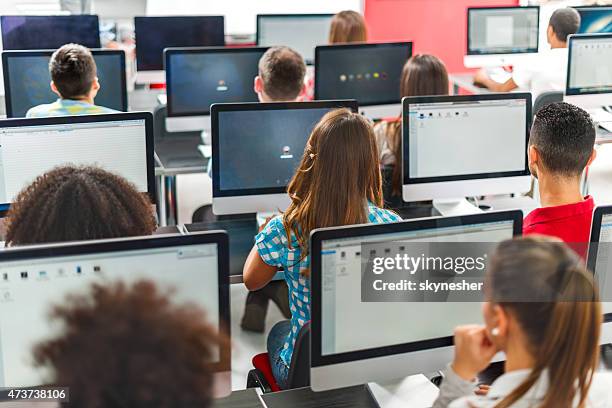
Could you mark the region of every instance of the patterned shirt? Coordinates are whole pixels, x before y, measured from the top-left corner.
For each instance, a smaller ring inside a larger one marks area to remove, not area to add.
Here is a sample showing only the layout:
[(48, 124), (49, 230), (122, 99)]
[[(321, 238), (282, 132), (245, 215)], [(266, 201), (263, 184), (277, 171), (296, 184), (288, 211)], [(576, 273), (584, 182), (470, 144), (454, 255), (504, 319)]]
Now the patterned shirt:
[[(286, 233), (283, 224), (281, 215), (272, 219), (260, 233), (256, 236), (255, 241), (259, 255), (266, 264), (284, 269), (284, 278), (289, 288), (289, 304), (292, 315), (291, 320), (291, 330), (284, 344), (284, 350), (281, 351), (280, 356), (284, 363), (289, 366), (298, 332), (304, 324), (310, 320), (310, 282), (308, 277), (304, 276), (301, 272), (309, 268), (309, 255), (303, 258), (296, 237), (292, 235), (291, 250), (289, 247)], [(392, 211), (379, 208), (369, 203), (368, 208), (368, 222), (375, 224), (396, 222), (402, 219)]]
[(26, 118), (35, 118), (59, 116), (69, 116), (84, 115), (97, 114), (118, 113), (118, 111), (108, 108), (90, 104), (86, 102), (67, 99), (59, 99), (53, 103), (40, 105), (30, 108), (26, 114)]

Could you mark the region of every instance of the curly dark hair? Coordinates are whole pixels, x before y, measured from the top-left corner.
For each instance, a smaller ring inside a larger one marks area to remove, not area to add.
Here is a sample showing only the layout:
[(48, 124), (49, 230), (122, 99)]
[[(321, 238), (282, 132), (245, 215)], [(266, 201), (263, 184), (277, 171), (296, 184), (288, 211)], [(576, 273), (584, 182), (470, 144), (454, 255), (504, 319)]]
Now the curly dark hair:
[(194, 305), (173, 305), (168, 298), (173, 292), (163, 293), (151, 282), (144, 280), (129, 286), (121, 282), (106, 284), (93, 284), (87, 294), (69, 296), (63, 304), (53, 307), (51, 318), (62, 323), (63, 333), (54, 338), (35, 345), (33, 362), (37, 367), (49, 369), (52, 376), (51, 385), (69, 388), (70, 400), (64, 407), (95, 408), (135, 408), (206, 407), (210, 405), (213, 389), (212, 361), (217, 347), (227, 341), (206, 320), (203, 311)]
[(83, 167), (65, 166), (56, 168), (40, 176), (31, 184), (19, 193), (8, 211), (7, 221), (6, 245), (11, 246), (71, 241), (151, 235), (156, 230), (156, 222), (150, 201), (146, 195), (138, 192), (135, 186), (120, 176), (95, 167)]

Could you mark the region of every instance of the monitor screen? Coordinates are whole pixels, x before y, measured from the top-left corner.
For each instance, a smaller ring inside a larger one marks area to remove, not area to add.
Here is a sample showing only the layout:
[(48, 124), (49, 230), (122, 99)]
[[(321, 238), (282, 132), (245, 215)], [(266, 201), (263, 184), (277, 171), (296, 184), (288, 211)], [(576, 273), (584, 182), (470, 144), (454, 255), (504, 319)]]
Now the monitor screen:
[(510, 94), (512, 95), (416, 97), (403, 99), (403, 148), (404, 184), (412, 184), (499, 177), (528, 175), (527, 158), (527, 147), (531, 117), (531, 99), (529, 94)]
[[(365, 245), (374, 245), (390, 254), (395, 244), (421, 242), (480, 242), (493, 243), (508, 239), (520, 234), (522, 214), (518, 211), (505, 213), (493, 213), (480, 216), (432, 219), (379, 226), (370, 226), (323, 230), (319, 233), (315, 232), (311, 239), (314, 253), (312, 266), (313, 298), (313, 351), (317, 365), (334, 355), (336, 364), (356, 359), (394, 354), (388, 347), (404, 345), (405, 349), (401, 352), (413, 351), (451, 345), (451, 337), (456, 326), (463, 324), (476, 324), (482, 321), (481, 301), (453, 302), (421, 302), (417, 301), (377, 302), (362, 302), (362, 251)], [(369, 356), (356, 353), (378, 350)]]
[[(223, 286), (227, 282), (227, 260), (222, 259), (221, 234), (207, 234), (217, 238), (195, 237), (176, 237), (115, 240), (7, 251), (0, 256), (2, 267), (0, 271), (0, 381), (0, 387), (22, 387), (42, 385), (48, 380), (48, 373), (33, 366), (32, 349), (38, 342), (47, 340), (57, 335), (58, 327), (48, 318), (53, 306), (62, 304), (67, 296), (73, 294), (86, 294), (91, 284), (121, 281), (130, 284), (143, 279), (152, 281), (164, 292), (173, 288), (172, 301), (176, 304), (192, 303), (205, 310), (208, 322), (218, 328), (225, 319), (223, 309), (227, 307)], [(222, 361), (222, 351), (217, 349), (213, 361), (219, 366)]]
[(76, 43), (91, 48), (101, 48), (98, 15), (60, 15), (56, 16), (0, 16), (0, 26), (2, 34), (2, 45), (4, 50), (25, 50), (56, 49), (67, 43)]
[(402, 68), (412, 54), (412, 43), (404, 43), (368, 44), (322, 46), (316, 47), (315, 70), (315, 99), (322, 100), (338, 98), (343, 99), (356, 99), (360, 106), (401, 103), (400, 86)]
[(612, 34), (601, 34), (595, 35), (592, 34), (588, 35), (581, 35), (571, 36), (569, 42), (569, 55), (566, 91), (566, 95), (596, 94), (603, 93), (612, 93), (612, 51)]
[(163, 52), (164, 48), (177, 47), (220, 46), (225, 46), (224, 31), (224, 16), (169, 16), (167, 17), (135, 17), (135, 30), (137, 69), (141, 71), (163, 70)]
[(600, 297), (603, 303), (604, 314), (607, 315), (607, 321), (612, 321), (612, 207), (603, 207), (596, 209), (594, 218), (592, 232), (597, 235), (591, 237), (592, 244), (589, 253), (589, 268), (594, 272), (600, 291)]
[(612, 6), (589, 7), (585, 6), (586, 7), (576, 7), (576, 9), (579, 13), (581, 17), (581, 24), (578, 32), (579, 34), (588, 33), (612, 33)]
[(258, 97), (253, 88), (253, 82), (258, 73), (258, 63), (266, 48), (239, 48), (235, 49), (168, 49), (165, 54), (166, 64), (166, 75), (168, 116), (206, 115), (210, 113), (210, 107), (213, 103), (258, 102)]
[(468, 36), (467, 55), (502, 54), (527, 53), (538, 53), (539, 6), (531, 7), (516, 7), (476, 8), (468, 8)]
[[(24, 117), (29, 109), (37, 105), (50, 103), (58, 99), (57, 95), (50, 90), (49, 60), (53, 51), (48, 51), (23, 51), (3, 52), (3, 68), (5, 91), (6, 112), (8, 117)], [(95, 104), (119, 111), (127, 111), (127, 96), (125, 62), (125, 52), (116, 50), (92, 50), (97, 68), (97, 74), (101, 87), (95, 98)]]
[(295, 15), (257, 15), (257, 45), (262, 46), (275, 46), (282, 45), (290, 47), (302, 55), (307, 64), (312, 64), (315, 57), (315, 46), (327, 44), (333, 14), (307, 14), (303, 15), (297, 14)]
[(41, 175), (55, 167), (68, 164), (97, 166), (120, 175), (135, 184), (139, 191), (146, 192), (155, 197), (153, 168), (152, 119), (150, 113), (128, 113), (123, 114), (99, 115), (34, 119), (14, 119), (0, 122), (0, 154), (2, 158), (0, 165), (0, 207), (6, 209), (20, 191)]
[(326, 113), (339, 107), (348, 107), (356, 112), (357, 106), (354, 101), (329, 101), (317, 102), (213, 105), (212, 117), (213, 179), (213, 196), (221, 197), (284, 193), (302, 157), (306, 143), (313, 128)]

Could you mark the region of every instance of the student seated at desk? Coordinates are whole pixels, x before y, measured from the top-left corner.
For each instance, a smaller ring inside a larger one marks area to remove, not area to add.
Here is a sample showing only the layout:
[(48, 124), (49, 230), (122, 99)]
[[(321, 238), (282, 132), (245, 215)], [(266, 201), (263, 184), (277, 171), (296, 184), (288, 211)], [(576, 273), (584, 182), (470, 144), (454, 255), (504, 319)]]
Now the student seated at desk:
[(38, 177), (34, 182), (19, 193), (10, 208), (5, 220), (7, 224), (6, 246), (15, 246), (85, 240), (114, 238), (151, 235), (156, 230), (156, 222), (154, 212), (149, 200), (124, 178), (101, 169), (93, 167), (79, 167), (68, 166), (56, 168)]
[(383, 204), (381, 174), (378, 164), (378, 151), (372, 127), (367, 119), (346, 109), (339, 109), (327, 113), (315, 127), (310, 136), (300, 164), (287, 189), (292, 202), (284, 214), (271, 219), (255, 238), (255, 245), (246, 261), (243, 274), (244, 282), (249, 290), (256, 290), (267, 284), (281, 267), (290, 292), (291, 320), (277, 323), (268, 336), (267, 347), (274, 376), (280, 388), (287, 388), (287, 378), (295, 340), (301, 327), (310, 320), (310, 296), (308, 242), (310, 233), (315, 228), (366, 223), (386, 223), (399, 221), (400, 217), (390, 211), (381, 208)]
[(528, 160), (531, 173), (538, 180), (541, 208), (534, 210), (524, 219), (523, 234), (539, 234), (557, 237), (568, 243), (580, 246), (575, 248), (581, 255), (586, 256), (586, 244), (589, 240), (592, 219), (595, 203), (591, 196), (583, 197), (581, 193), (581, 177), (586, 168), (595, 159), (596, 153), (594, 146), (596, 130), (589, 114), (580, 108), (563, 102), (546, 105), (536, 114), (531, 131), (528, 149)]
[[(301, 55), (289, 47), (282, 46), (269, 48), (259, 60), (259, 74), (254, 80), (254, 89), (258, 96), (260, 102), (297, 102), (302, 100), (305, 92), (304, 78), (306, 73), (306, 66)], [(274, 301), (286, 318), (291, 316), (289, 305), (287, 284), (283, 281), (272, 281), (259, 290), (248, 292), (244, 314), (240, 326), (245, 330), (263, 333), (265, 328), (265, 321), (270, 300)]]
[(66, 407), (143, 408), (200, 407), (205, 408), (211, 406), (214, 378), (210, 364), (219, 343), (224, 341), (206, 320), (203, 311), (193, 305), (174, 305), (168, 294), (160, 292), (151, 281), (139, 281), (130, 286), (123, 283), (93, 284), (87, 294), (75, 294), (53, 308), (51, 317), (63, 329), (58, 335), (34, 346), (34, 364), (50, 374), (50, 385), (69, 388), (69, 403), (61, 405)]
[(346, 43), (363, 42), (367, 42), (367, 26), (364, 17), (358, 12), (350, 10), (346, 10), (338, 13), (332, 18), (329, 36), (329, 44)]
[(549, 91), (561, 91), (565, 90), (568, 60), (567, 37), (577, 32), (580, 26), (580, 15), (575, 9), (569, 7), (556, 10), (551, 16), (547, 30), (547, 40), (551, 49), (540, 53), (527, 62), (515, 65), (511, 78), (504, 83), (499, 83), (491, 79), (485, 70), (479, 71), (474, 79), (474, 83), (485, 87), (494, 92), (508, 92), (519, 88), (531, 91), (534, 102), (541, 93)]
[[(374, 126), (380, 157), (380, 164), (383, 171), (383, 189), (385, 204), (388, 208), (400, 208), (403, 204), (402, 198), (401, 139), (401, 116), (395, 118), (385, 119)], [(407, 61), (403, 68), (401, 77), (400, 90), (401, 97), (433, 95), (449, 95), (449, 82), (447, 70), (443, 62), (434, 55), (420, 54), (412, 57)]]
[(96, 64), (90, 50), (83, 46), (76, 44), (66, 44), (54, 52), (49, 63), (49, 70), (52, 81), (50, 85), (53, 92), (59, 96), (58, 100), (52, 103), (40, 105), (32, 108), (26, 113), (26, 117), (39, 117), (62, 116), (95, 114), (114, 113), (118, 112), (112, 109), (94, 105), (94, 99), (101, 86), (98, 80)]
[[(458, 327), (455, 331), (455, 358), (446, 370), (434, 408), (579, 407), (612, 407), (612, 373), (598, 372), (599, 342), (603, 312), (593, 277), (576, 254), (562, 243), (548, 238), (529, 237), (500, 243), (488, 267), (485, 291), (486, 301), (483, 305), (484, 326), (475, 325)], [(474, 396), (476, 375), (488, 366), (495, 354), (501, 350), (505, 353), (505, 374), (495, 380), (485, 395)]]

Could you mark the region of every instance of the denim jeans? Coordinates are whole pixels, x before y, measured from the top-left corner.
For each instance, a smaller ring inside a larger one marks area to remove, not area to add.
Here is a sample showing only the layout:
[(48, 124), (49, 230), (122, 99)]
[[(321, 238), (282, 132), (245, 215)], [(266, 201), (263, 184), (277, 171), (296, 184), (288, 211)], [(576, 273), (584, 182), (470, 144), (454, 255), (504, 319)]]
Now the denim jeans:
[(279, 322), (272, 327), (267, 339), (267, 349), (271, 366), (272, 372), (277, 383), (281, 389), (287, 389), (288, 385), (287, 382), (288, 380), (289, 368), (280, 357), (280, 353), (284, 348), (284, 344), (291, 329), (291, 325), (289, 320), (285, 320)]

